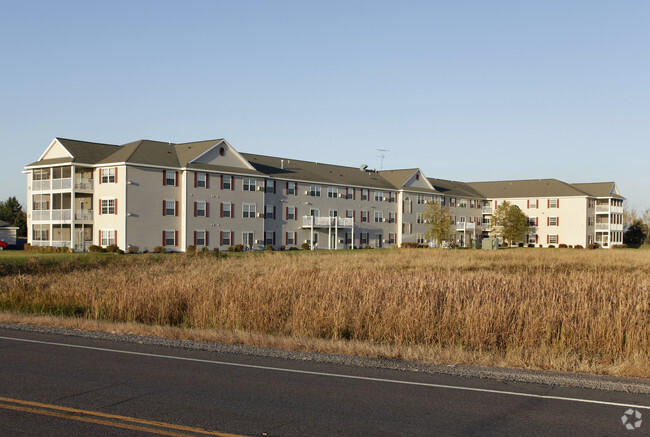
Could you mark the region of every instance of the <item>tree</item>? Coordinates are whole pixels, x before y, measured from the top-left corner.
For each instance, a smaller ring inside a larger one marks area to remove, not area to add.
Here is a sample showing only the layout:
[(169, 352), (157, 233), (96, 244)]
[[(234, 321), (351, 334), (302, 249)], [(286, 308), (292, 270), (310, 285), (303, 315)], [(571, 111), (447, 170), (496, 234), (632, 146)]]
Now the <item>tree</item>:
[(22, 208), (22, 206), (15, 197), (11, 197), (6, 201), (0, 201), (0, 219), (14, 226), (18, 227), (18, 235), (22, 236), (26, 236), (26, 215)]
[(647, 227), (641, 220), (637, 220), (628, 227), (624, 234), (623, 239), (624, 243), (631, 247), (639, 247), (646, 241)]
[(425, 222), (430, 225), (426, 235), (426, 239), (436, 241), (438, 246), (440, 246), (444, 240), (448, 237), (451, 229), (452, 217), (449, 208), (437, 202), (430, 202), (427, 208), (423, 215)]
[(529, 218), (523, 213), (519, 207), (508, 202), (504, 201), (493, 213), (492, 218), (492, 233), (496, 236), (502, 238), (510, 243), (522, 241), (529, 228)]

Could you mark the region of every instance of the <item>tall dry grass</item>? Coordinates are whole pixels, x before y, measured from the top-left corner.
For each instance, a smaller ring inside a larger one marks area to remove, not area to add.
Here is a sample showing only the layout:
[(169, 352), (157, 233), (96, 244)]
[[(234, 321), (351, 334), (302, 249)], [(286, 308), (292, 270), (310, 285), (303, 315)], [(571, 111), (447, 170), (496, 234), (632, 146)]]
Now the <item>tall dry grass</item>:
[(30, 312), (72, 314), (91, 319), (241, 331), (299, 338), (344, 339), (379, 345), (424, 348), (441, 351), (453, 349), (493, 357), (490, 363), (561, 370), (583, 370), (630, 376), (650, 377), (650, 252), (631, 251), (535, 250), (493, 252), (425, 250), (364, 251), (309, 254), (272, 253), (257, 256), (220, 260), (209, 257), (171, 256), (161, 258), (133, 257), (133, 262), (78, 271), (6, 276), (0, 280), (0, 308)]

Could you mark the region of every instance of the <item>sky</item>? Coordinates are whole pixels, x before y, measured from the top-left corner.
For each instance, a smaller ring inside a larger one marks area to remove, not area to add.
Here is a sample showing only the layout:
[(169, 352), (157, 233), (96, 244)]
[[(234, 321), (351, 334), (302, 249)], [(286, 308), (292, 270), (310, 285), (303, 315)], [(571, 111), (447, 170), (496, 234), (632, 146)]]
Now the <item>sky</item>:
[(615, 181), (622, 195), (638, 210), (650, 207), (650, 4), (647, 0), (577, 1), (329, 1), (137, 1), (0, 1), (0, 122), (1, 142), (0, 201), (14, 195), (25, 206), (26, 186), (24, 166), (37, 160), (55, 136), (118, 145), (141, 139), (177, 142), (224, 138), (238, 151), (342, 165), (389, 169), (418, 167), (429, 177), (466, 181), (555, 178), (569, 183)]

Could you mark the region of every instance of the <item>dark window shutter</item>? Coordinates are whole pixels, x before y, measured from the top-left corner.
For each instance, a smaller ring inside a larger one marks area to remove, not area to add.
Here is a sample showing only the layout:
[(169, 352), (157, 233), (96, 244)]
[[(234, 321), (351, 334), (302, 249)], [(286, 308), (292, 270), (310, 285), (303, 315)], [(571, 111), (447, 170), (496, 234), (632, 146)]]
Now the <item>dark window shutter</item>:
[(209, 231), (205, 231), (205, 246), (209, 246)]
[(285, 191), (285, 195), (288, 195), (289, 186), (289, 182), (288, 181), (284, 184), (286, 184)]
[(234, 186), (234, 178), (233, 176), (229, 176), (230, 178), (230, 183), (231, 191), (234, 191), (235, 187)]
[(166, 186), (166, 170), (163, 170), (162, 173), (162, 178), (163, 176), (162, 183), (163, 181), (163, 186)]
[(197, 217), (197, 203), (195, 200), (194, 205), (194, 217)]
[(175, 201), (175, 214), (173, 215), (178, 216), (179, 212), (178, 210), (179, 202), (177, 201)]
[(165, 246), (166, 244), (165, 236), (165, 232), (163, 229), (162, 234), (162, 246)]
[(118, 167), (115, 167), (115, 183), (119, 182), (118, 181)]
[(194, 246), (196, 246), (197, 238), (197, 231), (194, 231)]
[(277, 185), (274, 181), (273, 190), (273, 194), (276, 194), (276, 185)]
[(162, 215), (165, 216), (166, 216), (166, 202), (164, 199), (162, 202)]
[(527, 200), (527, 208), (530, 208), (530, 200)]
[(224, 178), (224, 175), (221, 175), (220, 178), (220, 187), (223, 191)]
[(175, 186), (178, 186), (179, 182), (179, 173), (177, 170), (175, 173)]
[(550, 199), (547, 199), (547, 208), (550, 208)]
[(276, 243), (276, 233), (277, 232), (273, 231), (273, 237), (272, 242), (273, 240), (273, 245), (277, 244)]
[[(99, 184), (103, 183), (102, 182), (102, 173), (103, 169), (99, 169)], [(164, 177), (163, 179), (164, 182)], [(163, 175), (164, 176), (164, 172)]]
[(178, 232), (176, 229), (174, 236), (174, 245), (177, 246), (178, 244)]
[(209, 217), (210, 212), (209, 203), (210, 202), (206, 202), (205, 207), (205, 216), (206, 218)]
[(222, 246), (223, 244), (223, 231), (220, 231), (220, 238), (219, 242), (220, 241), (219, 245)]
[(559, 226), (559, 217), (557, 217), (556, 220), (556, 225)]
[(198, 173), (195, 172), (194, 175), (194, 188), (197, 188), (198, 178)]
[[(101, 246), (101, 230), (99, 230), (98, 233), (98, 245)], [(46, 238), (47, 240), (47, 235)]]
[(223, 203), (220, 203), (220, 217), (223, 218)]
[(273, 209), (273, 219), (276, 219), (276, 207), (274, 204)]
[(206, 188), (209, 189), (210, 187), (210, 175), (208, 174), (206, 174)]
[(114, 214), (117, 215), (118, 213), (118, 201), (117, 197), (114, 201)]
[(233, 230), (231, 233), (231, 235), (230, 244), (233, 245), (234, 245), (234, 238), (235, 234)]
[(535, 238), (535, 243), (538, 243), (538, 236), (536, 233)]

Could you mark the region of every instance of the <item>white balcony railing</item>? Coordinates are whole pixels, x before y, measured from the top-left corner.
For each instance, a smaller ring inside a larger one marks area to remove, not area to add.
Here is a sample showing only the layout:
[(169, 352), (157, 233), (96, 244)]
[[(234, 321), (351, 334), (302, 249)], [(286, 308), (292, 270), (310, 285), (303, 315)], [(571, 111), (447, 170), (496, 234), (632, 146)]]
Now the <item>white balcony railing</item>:
[(596, 223), (595, 225), (595, 229), (598, 230), (607, 230), (610, 228), (610, 224), (608, 223)]
[(93, 219), (93, 210), (76, 210), (75, 213), (75, 220), (86, 221), (92, 221)]
[(72, 211), (69, 209), (61, 209), (57, 210), (52, 210), (52, 221), (67, 221), (71, 220), (72, 216)]
[(609, 212), (609, 205), (596, 205), (596, 212)]
[(455, 227), (457, 231), (474, 231), (476, 228), (475, 223), (462, 222), (451, 226)]
[(329, 217), (325, 217), (303, 216), (303, 227), (311, 227), (312, 225), (315, 227), (353, 227), (353, 218)]
[(93, 190), (94, 184), (92, 179), (80, 178), (76, 178), (75, 181), (74, 188), (77, 190)]
[(37, 221), (47, 221), (51, 219), (51, 211), (49, 210), (33, 210), (31, 214), (33, 214), (31, 216), (32, 220)]
[(491, 207), (483, 207), (482, 209), (482, 213), (485, 214), (492, 214), (493, 210), (493, 208)]
[(52, 190), (67, 190), (71, 189), (72, 185), (72, 179), (70, 178), (64, 178), (60, 179), (52, 179)]
[(610, 226), (610, 230), (613, 231), (623, 231), (624, 224), (611, 224)]
[(50, 180), (35, 180), (33, 181), (32, 182), (32, 190), (35, 191), (39, 191), (50, 190), (51, 184), (50, 185)]

